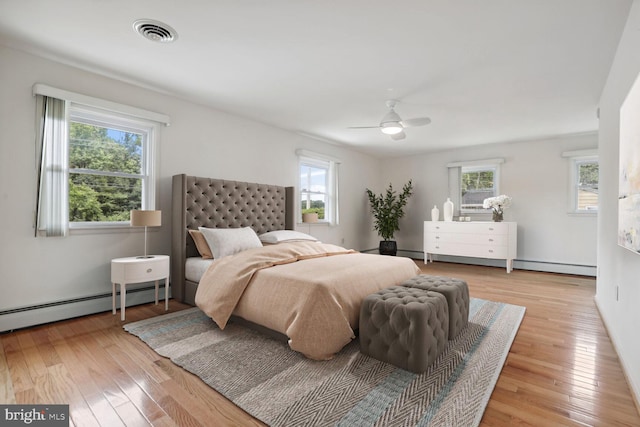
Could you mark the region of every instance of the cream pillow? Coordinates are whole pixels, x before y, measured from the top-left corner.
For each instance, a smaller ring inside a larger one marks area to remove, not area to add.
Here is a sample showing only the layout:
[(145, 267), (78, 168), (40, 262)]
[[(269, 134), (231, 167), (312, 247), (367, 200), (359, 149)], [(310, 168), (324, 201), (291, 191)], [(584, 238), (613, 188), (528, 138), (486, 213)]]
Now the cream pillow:
[(212, 259), (213, 257), (211, 250), (204, 236), (201, 231), (197, 230), (189, 230), (189, 233), (194, 241), (197, 249), (203, 259)]
[(262, 246), (261, 242), (254, 230), (249, 227), (239, 228), (214, 228), (198, 227), (202, 233), (210, 248), (214, 259), (219, 259), (225, 256), (229, 256), (248, 249)]
[(261, 243), (271, 244), (275, 244), (283, 242), (294, 241), (316, 241), (318, 240), (314, 237), (304, 233), (292, 230), (276, 230), (278, 231), (273, 231), (262, 234), (259, 236)]

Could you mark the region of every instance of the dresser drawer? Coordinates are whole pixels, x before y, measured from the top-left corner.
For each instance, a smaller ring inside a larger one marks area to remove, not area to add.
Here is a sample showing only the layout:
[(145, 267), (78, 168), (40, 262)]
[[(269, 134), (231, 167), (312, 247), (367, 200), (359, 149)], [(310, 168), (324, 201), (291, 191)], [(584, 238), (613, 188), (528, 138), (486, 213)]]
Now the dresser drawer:
[(482, 222), (443, 222), (425, 222), (425, 233), (459, 233), (475, 235), (480, 234), (507, 235), (509, 234), (509, 227), (508, 223)]
[(435, 242), (426, 246), (425, 250), (427, 253), (458, 256), (504, 259), (508, 258), (508, 248), (506, 245), (488, 244), (487, 245), (477, 244), (451, 243), (447, 242)]
[(471, 235), (464, 233), (451, 233), (437, 232), (433, 234), (427, 234), (425, 241), (428, 243), (433, 241), (434, 242), (460, 243), (467, 244), (490, 245), (501, 245), (508, 246), (508, 234), (477, 234)]

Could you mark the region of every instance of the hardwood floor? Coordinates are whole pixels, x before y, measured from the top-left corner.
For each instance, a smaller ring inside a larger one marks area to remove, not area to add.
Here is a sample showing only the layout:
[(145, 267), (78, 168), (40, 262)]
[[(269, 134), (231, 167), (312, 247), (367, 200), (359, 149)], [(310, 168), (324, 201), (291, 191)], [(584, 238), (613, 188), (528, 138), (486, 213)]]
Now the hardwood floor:
[[(484, 415), (481, 426), (523, 425), (542, 426), (564, 425), (640, 426), (640, 418), (617, 357), (594, 304), (595, 282), (592, 278), (515, 270), (510, 275), (503, 269), (442, 263), (425, 264), (416, 261), (424, 273), (457, 277), (468, 281), (471, 296), (525, 306), (527, 311)], [(0, 403), (69, 403), (73, 426), (198, 426), (255, 426), (262, 425), (193, 376), (155, 353), (139, 340), (123, 330), (118, 316), (106, 313), (26, 329), (0, 335)], [(163, 304), (127, 308), (127, 323), (164, 313)], [(171, 300), (170, 311), (177, 311), (188, 307)]]

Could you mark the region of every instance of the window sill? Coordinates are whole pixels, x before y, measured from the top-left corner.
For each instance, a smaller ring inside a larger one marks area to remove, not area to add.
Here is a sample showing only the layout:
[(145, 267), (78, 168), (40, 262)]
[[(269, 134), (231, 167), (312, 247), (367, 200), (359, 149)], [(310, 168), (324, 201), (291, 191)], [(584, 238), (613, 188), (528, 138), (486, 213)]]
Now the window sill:
[(597, 217), (598, 213), (597, 211), (570, 211), (566, 214), (569, 216), (578, 217)]
[(296, 226), (313, 226), (311, 227), (320, 226), (329, 226), (333, 225), (329, 222), (325, 221), (320, 221), (313, 223), (301, 222), (297, 222)]
[[(69, 235), (107, 234), (139, 232), (144, 232), (145, 227), (132, 227), (127, 221), (122, 223), (71, 223), (69, 226)], [(157, 232), (160, 227), (148, 227), (147, 232)]]

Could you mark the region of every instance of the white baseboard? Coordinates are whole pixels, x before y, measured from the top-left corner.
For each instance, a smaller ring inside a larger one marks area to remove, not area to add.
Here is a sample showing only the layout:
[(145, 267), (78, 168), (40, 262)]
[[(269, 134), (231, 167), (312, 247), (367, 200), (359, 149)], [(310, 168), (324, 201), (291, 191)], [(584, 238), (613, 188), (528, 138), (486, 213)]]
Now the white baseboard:
[[(556, 273), (589, 276), (596, 277), (596, 266), (570, 264), (540, 261), (522, 260), (515, 259), (513, 268), (516, 269)], [(464, 257), (441, 255), (433, 255), (434, 261), (439, 261), (464, 264), (489, 266), (506, 268), (506, 260)], [(419, 251), (398, 249), (397, 255), (407, 257), (414, 259), (424, 260), (424, 253)], [(378, 248), (360, 251), (368, 253), (378, 253)]]
[[(112, 294), (108, 293), (63, 301), (59, 301), (50, 303), (16, 309), (7, 310), (0, 312), (0, 332), (4, 332), (37, 325), (103, 312), (112, 310)], [(153, 285), (140, 288), (127, 289), (126, 302), (127, 307), (143, 304), (155, 301), (155, 289)], [(119, 293), (116, 299), (117, 315), (120, 316)], [(158, 295), (161, 300), (164, 295), (164, 290), (162, 285)]]
[(609, 322), (607, 317), (603, 315), (603, 310), (601, 310), (600, 303), (597, 294), (594, 298), (595, 305), (602, 320), (605, 328), (614, 348), (615, 353), (616, 353), (621, 364), (622, 370), (633, 397), (636, 408), (640, 413), (640, 384), (636, 384), (629, 372), (633, 372), (628, 365), (625, 359), (621, 354), (619, 350), (620, 349), (616, 335), (611, 333), (611, 329), (609, 326)]

